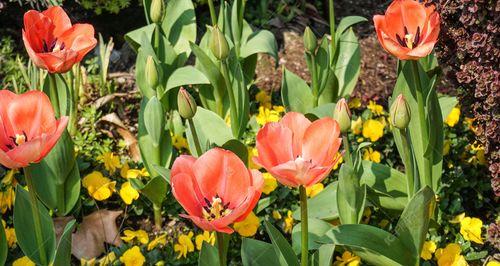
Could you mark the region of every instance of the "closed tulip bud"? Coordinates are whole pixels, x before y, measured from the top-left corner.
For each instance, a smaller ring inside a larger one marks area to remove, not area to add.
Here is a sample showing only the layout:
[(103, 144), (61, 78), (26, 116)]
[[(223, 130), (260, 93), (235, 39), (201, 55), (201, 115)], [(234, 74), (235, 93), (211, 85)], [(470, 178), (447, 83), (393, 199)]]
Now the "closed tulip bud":
[(162, 23), (165, 10), (164, 0), (154, 0), (151, 2), (150, 11), (150, 17), (152, 22), (157, 24)]
[(184, 88), (180, 88), (177, 99), (178, 103), (178, 111), (181, 117), (186, 118), (184, 119), (189, 119), (193, 118), (196, 113), (197, 109), (197, 107), (196, 103), (194, 99)]
[(155, 61), (154, 60), (152, 56), (148, 56), (146, 62), (145, 70), (145, 74), (146, 80), (148, 84), (152, 89), (156, 89), (156, 86), (157, 88), (159, 82), (158, 79), (158, 72)]
[(227, 41), (224, 35), (219, 29), (218, 27), (214, 27), (212, 30), (210, 41), (210, 48), (215, 57), (220, 60), (223, 60), (227, 58), (229, 54), (229, 46)]
[(396, 99), (392, 105), (390, 109), (390, 123), (395, 127), (399, 129), (405, 129), (408, 125), (410, 121), (411, 115), (410, 109), (409, 105), (402, 94), (400, 94)]
[(338, 122), (341, 132), (344, 133), (348, 132), (351, 127), (351, 113), (347, 103), (345, 99), (343, 98), (337, 102), (336, 107), (334, 111), (334, 119)]
[(312, 53), (314, 53), (317, 46), (317, 39), (315, 35), (312, 30), (308, 27), (307, 26), (305, 30), (303, 36), (304, 46), (307, 52)]

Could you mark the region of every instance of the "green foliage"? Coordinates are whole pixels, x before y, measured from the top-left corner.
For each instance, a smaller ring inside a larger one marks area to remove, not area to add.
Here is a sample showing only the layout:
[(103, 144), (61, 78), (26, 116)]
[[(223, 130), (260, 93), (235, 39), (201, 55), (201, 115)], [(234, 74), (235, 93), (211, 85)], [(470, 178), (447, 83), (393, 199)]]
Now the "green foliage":
[(80, 3), (85, 9), (90, 9), (94, 11), (98, 15), (103, 13), (104, 10), (104, 12), (108, 12), (113, 14), (117, 14), (123, 9), (129, 6), (131, 1), (132, 0), (81, 0)]

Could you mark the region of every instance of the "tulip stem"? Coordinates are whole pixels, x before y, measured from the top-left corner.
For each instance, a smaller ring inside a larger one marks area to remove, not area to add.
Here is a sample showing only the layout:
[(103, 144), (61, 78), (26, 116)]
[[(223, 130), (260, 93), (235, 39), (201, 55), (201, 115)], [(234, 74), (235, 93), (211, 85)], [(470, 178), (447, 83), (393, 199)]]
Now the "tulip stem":
[(161, 208), (161, 204), (160, 206), (154, 203), (153, 202), (154, 220), (155, 226), (157, 230), (161, 230), (162, 226), (162, 221)]
[(405, 166), (405, 170), (407, 178), (407, 189), (408, 201), (410, 201), (414, 194), (415, 188), (414, 172), (413, 159), (413, 155), (410, 144), (411, 142), (408, 131), (407, 129), (397, 129), (400, 133), (402, 142), (403, 150), (403, 155), (402, 153), (403, 161)]
[(308, 219), (307, 200), (307, 196), (306, 187), (301, 185), (299, 188), (300, 197), (301, 219), (301, 266), (307, 266), (308, 264)]
[(313, 107), (317, 107), (318, 106), (319, 96), (319, 91), (317, 81), (316, 64), (315, 55), (312, 53), (310, 53), (311, 68), (310, 73), (311, 71), (311, 81), (313, 96), (314, 100), (313, 105)]
[(161, 34), (160, 29), (161, 25), (159, 24), (155, 24), (154, 33), (154, 47), (155, 53), (159, 54), (160, 52), (160, 42)]
[(219, 261), (220, 266), (226, 266), (227, 264), (226, 249), (224, 245), (224, 233), (218, 232), (216, 232), (216, 237), (217, 245), (218, 249)]
[(38, 251), (42, 265), (48, 265), (47, 257), (45, 252), (45, 248), (43, 236), (41, 226), (40, 212), (38, 207), (38, 202), (34, 186), (30, 172), (27, 166), (24, 170), (25, 179), (28, 187), (30, 197), (31, 207), (34, 225), (36, 241), (37, 241)]
[(49, 78), (49, 84), (50, 98), (52, 105), (54, 109), (55, 116), (58, 118), (60, 117), (60, 108), (58, 95), (57, 91), (56, 78), (55, 74), (50, 73), (48, 74)]
[(193, 139), (195, 146), (196, 152), (198, 156), (198, 157), (202, 155), (202, 151), (199, 139), (194, 123), (192, 119), (187, 119), (189, 124), (190, 129), (193, 137)]
[(212, 26), (215, 26), (217, 23), (217, 19), (215, 11), (215, 9), (214, 5), (213, 0), (208, 0), (209, 10), (212, 23)]
[(330, 49), (331, 47), (331, 52), (330, 59), (333, 64), (333, 58), (335, 51), (335, 20), (334, 7), (333, 0), (329, 0), (329, 16), (330, 28), (331, 42)]

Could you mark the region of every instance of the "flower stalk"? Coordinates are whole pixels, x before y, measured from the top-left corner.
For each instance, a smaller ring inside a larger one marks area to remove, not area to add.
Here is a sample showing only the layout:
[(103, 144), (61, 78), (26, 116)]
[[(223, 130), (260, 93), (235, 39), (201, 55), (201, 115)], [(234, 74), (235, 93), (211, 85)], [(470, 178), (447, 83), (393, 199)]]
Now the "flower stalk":
[(224, 244), (224, 235), (226, 234), (219, 232), (217, 232), (216, 235), (216, 240), (218, 249), (219, 263), (220, 266), (226, 266), (227, 264), (227, 257), (226, 250)]
[(60, 108), (59, 99), (57, 91), (56, 77), (55, 74), (50, 73), (48, 74), (49, 80), (49, 86), (50, 96), (50, 100), (54, 109), (54, 111), (56, 118), (60, 117)]
[(301, 265), (303, 266), (307, 266), (308, 264), (308, 217), (307, 200), (307, 196), (306, 187), (302, 185), (299, 188), (300, 197), (301, 219)]
[(208, 0), (209, 10), (212, 24), (214, 27), (217, 23), (217, 19), (214, 5), (213, 0)]
[(161, 210), (161, 206), (157, 205), (158, 204), (153, 203), (153, 207), (154, 219), (155, 226), (157, 230), (161, 230), (162, 226), (162, 219)]

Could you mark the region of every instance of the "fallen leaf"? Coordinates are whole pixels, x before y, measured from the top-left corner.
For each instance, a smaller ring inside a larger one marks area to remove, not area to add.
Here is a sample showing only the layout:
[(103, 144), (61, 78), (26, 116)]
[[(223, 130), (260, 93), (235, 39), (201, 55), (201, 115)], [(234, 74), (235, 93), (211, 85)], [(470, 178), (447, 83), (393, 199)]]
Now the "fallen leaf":
[(111, 113), (102, 117), (99, 121), (110, 123), (117, 127), (117, 131), (124, 140), (126, 145), (129, 150), (129, 155), (133, 161), (138, 162), (141, 160), (140, 152), (137, 141), (136, 137), (130, 132), (121, 120), (116, 113)]

